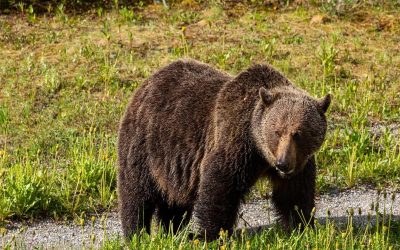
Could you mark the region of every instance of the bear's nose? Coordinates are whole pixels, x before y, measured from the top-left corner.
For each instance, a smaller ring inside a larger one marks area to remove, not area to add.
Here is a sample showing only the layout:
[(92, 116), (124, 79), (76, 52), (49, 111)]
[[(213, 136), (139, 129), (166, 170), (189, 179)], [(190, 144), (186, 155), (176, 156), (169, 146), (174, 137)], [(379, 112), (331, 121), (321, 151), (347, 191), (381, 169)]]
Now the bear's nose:
[(276, 163), (276, 168), (277, 168), (283, 172), (287, 172), (288, 170), (288, 166), (287, 162), (282, 160), (278, 160)]

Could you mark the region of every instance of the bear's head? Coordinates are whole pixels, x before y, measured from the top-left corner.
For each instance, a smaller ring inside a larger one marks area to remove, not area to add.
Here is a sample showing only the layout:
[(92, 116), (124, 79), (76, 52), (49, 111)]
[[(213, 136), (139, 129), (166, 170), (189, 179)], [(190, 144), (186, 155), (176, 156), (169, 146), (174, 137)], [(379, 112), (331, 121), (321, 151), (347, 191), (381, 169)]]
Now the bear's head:
[(294, 175), (303, 169), (308, 160), (321, 146), (325, 137), (327, 126), (325, 115), (331, 101), (331, 97), (329, 94), (323, 98), (317, 100), (312, 98), (307, 94), (301, 90), (288, 87), (287, 89), (284, 88), (279, 91), (269, 91), (262, 87), (259, 89), (259, 101), (253, 117), (252, 133), (259, 151), (267, 162), (274, 168), (281, 177), (288, 178)]

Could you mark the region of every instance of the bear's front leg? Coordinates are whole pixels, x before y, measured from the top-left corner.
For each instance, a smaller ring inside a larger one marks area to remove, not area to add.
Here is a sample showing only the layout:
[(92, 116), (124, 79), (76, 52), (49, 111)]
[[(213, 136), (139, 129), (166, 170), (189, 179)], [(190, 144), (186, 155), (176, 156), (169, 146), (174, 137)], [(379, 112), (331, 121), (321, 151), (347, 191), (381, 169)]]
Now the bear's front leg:
[(221, 167), (224, 163), (223, 158), (215, 156), (210, 158), (206, 162), (202, 170), (200, 186), (197, 200), (195, 206), (195, 214), (198, 220), (202, 236), (209, 240), (213, 240), (217, 238), (221, 229), (226, 230), (230, 233), (232, 233), (232, 229), (236, 220), (241, 198), (240, 192), (236, 184), (235, 171), (228, 166)]
[(272, 200), (279, 215), (282, 224), (285, 230), (289, 231), (300, 225), (303, 228), (308, 225), (313, 226), (314, 220), (312, 209), (315, 207), (315, 187), (316, 171), (314, 159), (313, 158), (308, 161), (303, 170), (303, 171), (287, 179), (276, 177), (272, 179), (273, 192), (272, 195)]

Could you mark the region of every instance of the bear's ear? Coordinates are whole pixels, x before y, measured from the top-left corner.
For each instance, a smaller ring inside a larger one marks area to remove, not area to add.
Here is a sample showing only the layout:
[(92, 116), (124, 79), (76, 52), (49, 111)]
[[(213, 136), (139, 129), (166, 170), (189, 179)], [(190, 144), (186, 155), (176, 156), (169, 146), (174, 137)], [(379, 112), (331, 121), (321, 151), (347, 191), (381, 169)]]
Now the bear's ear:
[(269, 93), (268, 92), (264, 87), (261, 87), (259, 90), (259, 95), (261, 99), (265, 105), (269, 105), (273, 103), (274, 99), (275, 99), (274, 96)]
[(331, 101), (331, 96), (332, 95), (328, 94), (326, 96), (318, 100), (317, 99), (317, 104), (320, 109), (324, 115), (325, 111), (326, 112), (330, 105)]

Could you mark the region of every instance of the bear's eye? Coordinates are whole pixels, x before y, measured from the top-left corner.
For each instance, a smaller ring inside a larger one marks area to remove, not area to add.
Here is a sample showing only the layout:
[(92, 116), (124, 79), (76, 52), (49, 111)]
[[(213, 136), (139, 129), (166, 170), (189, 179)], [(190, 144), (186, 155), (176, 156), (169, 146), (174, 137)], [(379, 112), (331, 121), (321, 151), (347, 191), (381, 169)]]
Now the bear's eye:
[(275, 135), (278, 137), (282, 136), (281, 135), (280, 131), (276, 130), (275, 131)]
[(294, 132), (292, 135), (295, 140), (301, 139), (300, 138), (300, 133), (298, 132)]

